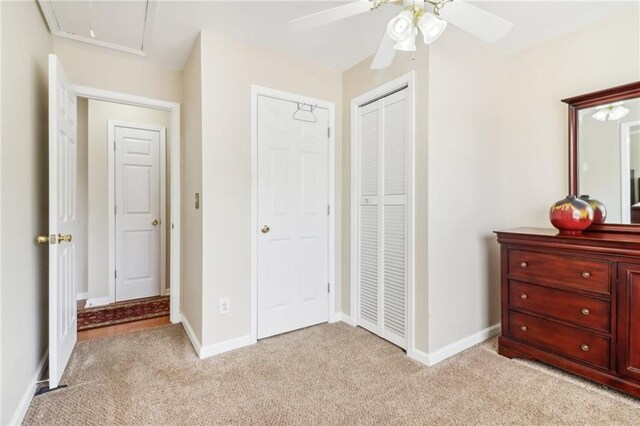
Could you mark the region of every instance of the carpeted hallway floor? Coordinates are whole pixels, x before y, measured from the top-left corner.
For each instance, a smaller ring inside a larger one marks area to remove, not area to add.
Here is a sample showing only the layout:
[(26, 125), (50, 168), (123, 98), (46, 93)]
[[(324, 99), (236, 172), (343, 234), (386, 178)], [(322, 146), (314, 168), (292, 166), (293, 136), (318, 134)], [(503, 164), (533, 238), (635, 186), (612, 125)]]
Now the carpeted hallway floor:
[(411, 360), (398, 348), (361, 329), (338, 323), (318, 326), (264, 340), (255, 345), (205, 360), (199, 360), (180, 325), (78, 343), (63, 380), (68, 388), (34, 398), (23, 424), (97, 424), (155, 425), (238, 424), (465, 424), (580, 424), (607, 425), (640, 423), (640, 401), (548, 368), (523, 361), (512, 361), (496, 354), (495, 340), (481, 344), (430, 368)]

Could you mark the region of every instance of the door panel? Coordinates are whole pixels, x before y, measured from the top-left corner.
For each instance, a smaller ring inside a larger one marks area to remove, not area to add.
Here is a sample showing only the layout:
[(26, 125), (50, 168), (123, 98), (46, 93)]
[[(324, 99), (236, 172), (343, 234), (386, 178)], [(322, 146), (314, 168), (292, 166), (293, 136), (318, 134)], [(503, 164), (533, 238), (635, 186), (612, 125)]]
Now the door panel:
[[(328, 219), (327, 215), (328, 195), (328, 111), (317, 107), (314, 112), (318, 120), (315, 124), (296, 120), (292, 117), (297, 109), (296, 103), (267, 97), (258, 96), (258, 227), (258, 293), (258, 339), (328, 321)], [(268, 225), (269, 231), (264, 233), (259, 229)]]
[(77, 340), (76, 321), (76, 253), (73, 237), (76, 233), (77, 165), (77, 107), (76, 96), (56, 55), (49, 55), (49, 232), (50, 236), (49, 253), (49, 362), (50, 388), (57, 388)]
[(116, 218), (115, 222), (116, 244), (116, 283), (115, 300), (120, 301), (160, 295), (160, 198), (160, 153), (161, 147), (159, 131), (141, 128), (115, 126), (115, 164)]
[(618, 372), (622, 375), (636, 380), (640, 380), (640, 264), (619, 264), (618, 313), (618, 323), (617, 327), (618, 333)]

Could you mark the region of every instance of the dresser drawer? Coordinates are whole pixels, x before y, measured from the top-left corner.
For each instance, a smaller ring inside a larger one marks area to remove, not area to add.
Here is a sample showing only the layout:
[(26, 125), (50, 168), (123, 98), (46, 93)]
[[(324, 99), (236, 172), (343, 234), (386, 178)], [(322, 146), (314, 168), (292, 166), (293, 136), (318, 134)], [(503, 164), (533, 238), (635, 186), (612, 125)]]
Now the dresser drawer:
[(511, 311), (509, 315), (509, 333), (511, 337), (517, 340), (534, 345), (552, 352), (579, 360), (607, 369), (609, 368), (609, 354), (610, 346), (608, 338), (600, 336), (531, 316)]
[(611, 305), (609, 301), (602, 300), (578, 294), (511, 280), (509, 287), (509, 307), (515, 308), (547, 316), (579, 325), (607, 332), (610, 331)]
[(611, 263), (606, 261), (546, 253), (541, 253), (522, 250), (509, 250), (508, 277), (524, 280), (534, 279), (545, 283), (550, 286), (561, 288), (571, 288), (591, 291), (604, 294), (610, 294)]

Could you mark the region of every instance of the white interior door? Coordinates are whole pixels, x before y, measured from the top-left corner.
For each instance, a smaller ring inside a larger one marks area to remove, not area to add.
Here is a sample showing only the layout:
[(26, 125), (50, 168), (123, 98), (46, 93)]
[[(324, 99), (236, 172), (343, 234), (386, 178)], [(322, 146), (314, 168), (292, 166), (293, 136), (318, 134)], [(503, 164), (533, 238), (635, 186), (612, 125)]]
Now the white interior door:
[(131, 127), (115, 126), (115, 240), (116, 244), (115, 281), (115, 301), (122, 301), (160, 295), (161, 288), (160, 273), (161, 196), (160, 169), (161, 131)]
[[(258, 283), (258, 339), (328, 321), (328, 110), (320, 108), (315, 109), (316, 122), (297, 121), (294, 116), (298, 108), (296, 103), (264, 96), (258, 96), (258, 217)], [(305, 118), (312, 119), (311, 114), (304, 113)]]
[(358, 324), (401, 347), (406, 348), (408, 252), (407, 216), (408, 181), (407, 177), (409, 129), (407, 90), (402, 90), (360, 108), (359, 114), (358, 179), (359, 183), (358, 248)]
[(77, 98), (56, 55), (49, 55), (49, 254), (49, 359), (50, 389), (57, 388), (77, 339), (76, 321), (76, 244), (72, 237), (76, 230), (77, 214), (76, 200), (77, 182)]

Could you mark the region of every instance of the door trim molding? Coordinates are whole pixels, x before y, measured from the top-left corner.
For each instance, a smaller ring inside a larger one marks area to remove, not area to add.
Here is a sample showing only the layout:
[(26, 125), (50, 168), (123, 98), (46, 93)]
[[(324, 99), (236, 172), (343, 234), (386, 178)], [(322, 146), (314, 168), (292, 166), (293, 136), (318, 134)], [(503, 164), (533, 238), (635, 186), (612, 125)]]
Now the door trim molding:
[(108, 126), (108, 198), (108, 210), (109, 214), (108, 225), (108, 234), (109, 254), (108, 258), (109, 286), (109, 303), (116, 303), (116, 281), (115, 277), (116, 263), (116, 227), (114, 211), (116, 202), (115, 173), (116, 166), (115, 150), (111, 148), (111, 144), (115, 144), (115, 127), (122, 127), (160, 132), (160, 165), (160, 192), (159, 196), (160, 210), (160, 283), (159, 296), (165, 295), (166, 289), (166, 269), (167, 263), (166, 248), (167, 244), (166, 227), (166, 144), (166, 128), (162, 126), (108, 119)]
[(414, 343), (415, 317), (415, 284), (414, 280), (415, 226), (415, 96), (414, 71), (412, 71), (352, 99), (351, 104), (351, 166), (350, 207), (351, 217), (350, 228), (350, 318), (354, 326), (358, 326), (359, 311), (357, 302), (359, 293), (358, 278), (359, 263), (357, 254), (359, 250), (358, 217), (358, 193), (359, 183), (358, 171), (359, 106), (393, 93), (403, 86), (407, 86), (407, 103), (409, 107), (409, 139), (407, 171), (407, 197), (406, 201), (407, 211), (407, 299), (406, 347), (407, 353), (415, 351)]
[(170, 113), (169, 145), (171, 162), (170, 167), (170, 191), (171, 203), (170, 207), (172, 220), (171, 227), (172, 240), (178, 243), (171, 244), (169, 256), (170, 268), (169, 284), (170, 288), (170, 319), (172, 323), (180, 322), (181, 314), (180, 310), (181, 264), (181, 170), (180, 103), (127, 94), (84, 86), (74, 85), (74, 89), (79, 97), (112, 102), (167, 111)]
[(330, 282), (328, 297), (328, 323), (340, 321), (340, 315), (336, 310), (336, 294), (337, 278), (335, 266), (336, 256), (336, 218), (335, 173), (335, 103), (255, 85), (251, 85), (251, 227), (250, 231), (251, 239), (251, 323), (250, 344), (257, 343), (257, 310), (258, 264), (257, 260), (258, 248), (258, 211), (257, 207), (258, 163), (258, 134), (257, 130), (258, 124), (258, 95), (266, 96), (288, 101), (317, 105), (328, 110), (330, 131), (328, 146), (328, 200), (329, 204), (328, 227), (328, 278)]

